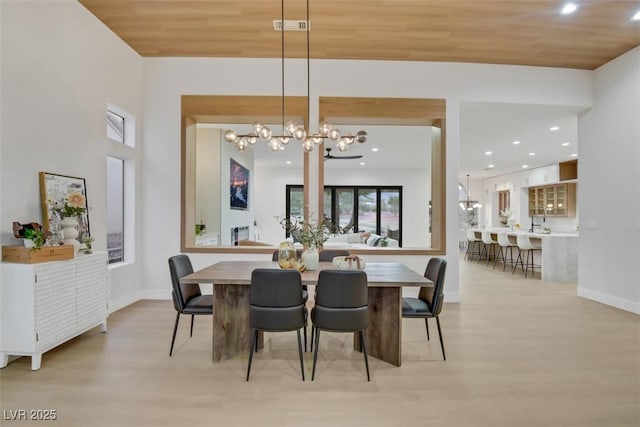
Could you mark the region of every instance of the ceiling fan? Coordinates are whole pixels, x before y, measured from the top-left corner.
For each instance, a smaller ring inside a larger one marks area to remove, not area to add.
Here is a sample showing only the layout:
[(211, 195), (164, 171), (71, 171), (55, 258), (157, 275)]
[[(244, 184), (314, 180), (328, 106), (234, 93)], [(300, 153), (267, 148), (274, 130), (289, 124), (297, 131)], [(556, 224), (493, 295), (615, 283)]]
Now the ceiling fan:
[(339, 156), (335, 156), (331, 154), (332, 148), (326, 148), (326, 154), (324, 157), (325, 160), (338, 159), (359, 159), (363, 157), (363, 155), (351, 155)]

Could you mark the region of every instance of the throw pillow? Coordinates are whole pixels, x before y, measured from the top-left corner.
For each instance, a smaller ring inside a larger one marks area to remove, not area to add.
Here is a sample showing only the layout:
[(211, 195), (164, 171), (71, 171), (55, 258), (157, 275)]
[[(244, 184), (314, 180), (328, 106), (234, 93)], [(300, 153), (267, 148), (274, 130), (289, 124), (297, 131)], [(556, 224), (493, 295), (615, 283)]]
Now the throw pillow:
[(372, 234), (367, 238), (366, 243), (369, 246), (375, 246), (375, 245), (377, 241), (381, 236), (379, 236), (375, 234)]

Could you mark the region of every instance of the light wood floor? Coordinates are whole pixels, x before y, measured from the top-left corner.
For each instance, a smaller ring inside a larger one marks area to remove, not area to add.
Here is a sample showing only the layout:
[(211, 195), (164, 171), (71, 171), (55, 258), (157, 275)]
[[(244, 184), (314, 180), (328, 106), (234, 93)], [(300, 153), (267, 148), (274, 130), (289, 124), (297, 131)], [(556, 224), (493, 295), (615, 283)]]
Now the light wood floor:
[[(17, 359), (0, 372), (0, 400), (3, 411), (22, 409), (56, 409), (59, 419), (54, 422), (35, 422), (30, 425), (99, 426), (461, 426), (640, 426), (640, 320), (639, 316), (576, 297), (576, 284), (557, 284), (519, 277), (462, 260), (462, 304), (446, 304), (441, 318), (448, 360), (443, 362), (434, 322), (431, 341), (427, 343), (423, 320), (403, 320), (403, 366), (399, 368), (370, 358), (372, 381), (367, 383), (361, 354), (352, 351), (351, 335), (323, 334), (315, 383), (310, 381), (312, 355), (305, 355), (306, 383), (300, 380), (295, 334), (267, 334), (266, 349), (255, 357), (251, 381), (245, 383), (246, 357), (212, 365), (210, 343), (210, 317), (197, 318), (193, 338), (188, 338), (188, 317), (183, 317), (172, 359), (168, 355), (174, 315), (170, 301), (141, 301), (109, 316), (109, 333), (90, 332), (44, 355), (40, 371), (31, 372), (29, 358)], [(31, 423), (2, 420), (0, 426), (25, 426)]]

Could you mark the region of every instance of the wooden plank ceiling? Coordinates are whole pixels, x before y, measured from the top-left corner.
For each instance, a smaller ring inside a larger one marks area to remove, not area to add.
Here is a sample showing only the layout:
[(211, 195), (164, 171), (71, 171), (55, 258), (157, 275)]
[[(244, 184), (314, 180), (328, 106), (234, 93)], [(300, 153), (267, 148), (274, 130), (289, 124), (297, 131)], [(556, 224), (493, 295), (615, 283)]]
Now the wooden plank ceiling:
[[(631, 16), (640, 10), (639, 1), (582, 0), (576, 13), (566, 16), (558, 13), (564, 2), (557, 0), (310, 0), (311, 58), (336, 59), (469, 62), (594, 69), (640, 44), (640, 21), (631, 21)], [(272, 20), (280, 18), (281, 1), (273, 0), (78, 0), (92, 13), (142, 56), (155, 57), (235, 57), (268, 58), (281, 57), (280, 33), (274, 30)], [(286, 58), (306, 57), (306, 34), (302, 32), (286, 32)], [(285, 0), (285, 19), (304, 20), (306, 16), (306, 0)]]

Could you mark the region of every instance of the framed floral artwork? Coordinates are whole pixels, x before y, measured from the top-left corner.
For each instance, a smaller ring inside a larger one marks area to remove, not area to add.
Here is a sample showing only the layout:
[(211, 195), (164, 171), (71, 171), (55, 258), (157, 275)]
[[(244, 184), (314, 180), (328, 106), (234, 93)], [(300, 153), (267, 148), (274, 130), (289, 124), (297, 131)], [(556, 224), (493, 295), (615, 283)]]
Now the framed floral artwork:
[(40, 172), (39, 175), (43, 222), (43, 228), (48, 232), (59, 231), (62, 218), (71, 217), (76, 219), (78, 223), (78, 234), (77, 239), (80, 243), (86, 237), (90, 236), (86, 183), (84, 178), (75, 177), (45, 172)]

